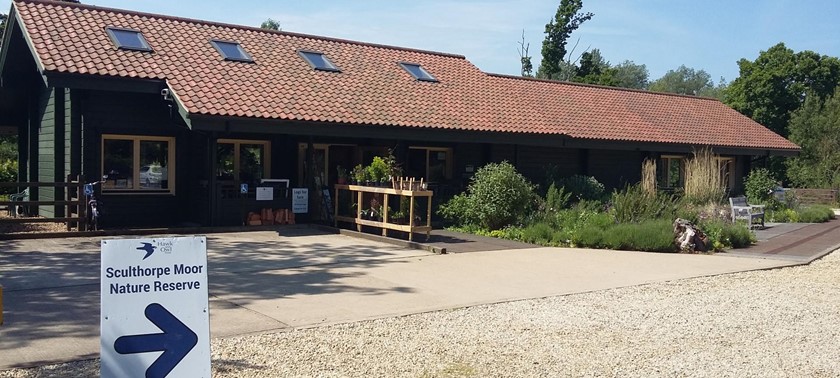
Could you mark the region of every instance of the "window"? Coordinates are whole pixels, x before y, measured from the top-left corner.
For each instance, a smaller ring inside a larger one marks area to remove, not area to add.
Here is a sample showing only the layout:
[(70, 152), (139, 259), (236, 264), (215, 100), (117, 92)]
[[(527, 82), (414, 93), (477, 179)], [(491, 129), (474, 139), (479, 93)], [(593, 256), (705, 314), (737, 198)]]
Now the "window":
[(108, 27), (106, 30), (115, 46), (119, 49), (128, 50), (145, 51), (150, 52), (152, 49), (140, 31), (131, 29)]
[(170, 137), (103, 135), (102, 140), (102, 175), (108, 175), (102, 186), (104, 191), (115, 192), (135, 192), (174, 193), (174, 175), (175, 139)]
[(255, 187), (259, 184), (261, 179), (270, 178), (270, 146), (269, 141), (242, 140), (218, 139), (217, 144), (217, 155), (216, 170), (217, 179), (221, 181), (236, 181), (247, 184), (251, 187)]
[(252, 58), (241, 46), (238, 42), (214, 40), (211, 40), (211, 43), (223, 57), (227, 61), (249, 62), (253, 62)]
[(685, 171), (684, 156), (662, 156), (658, 170), (659, 185), (661, 188), (670, 189), (682, 188), (685, 181)]
[(341, 72), (323, 53), (311, 51), (299, 50), (298, 54), (303, 58), (316, 70), (337, 72)]
[(401, 62), (400, 66), (412, 75), (416, 79), (420, 81), (437, 82), (439, 81), (435, 78), (422, 67), (418, 64)]
[(428, 147), (410, 147), (407, 161), (406, 172), (409, 177), (423, 177), (429, 182), (440, 182), (452, 178), (452, 149), (448, 148)]

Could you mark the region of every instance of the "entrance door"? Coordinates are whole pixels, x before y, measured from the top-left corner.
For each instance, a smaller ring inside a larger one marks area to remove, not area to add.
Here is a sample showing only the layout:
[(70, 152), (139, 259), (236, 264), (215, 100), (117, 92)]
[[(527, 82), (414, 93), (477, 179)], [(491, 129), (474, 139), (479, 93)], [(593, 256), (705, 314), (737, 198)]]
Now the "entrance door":
[[(216, 184), (215, 192), (216, 198), (216, 225), (242, 225), (245, 216), (256, 204), (256, 188), (262, 179), (270, 178), (270, 142), (259, 140), (220, 139), (217, 141), (215, 166)], [(240, 184), (248, 184), (248, 194), (240, 194)]]

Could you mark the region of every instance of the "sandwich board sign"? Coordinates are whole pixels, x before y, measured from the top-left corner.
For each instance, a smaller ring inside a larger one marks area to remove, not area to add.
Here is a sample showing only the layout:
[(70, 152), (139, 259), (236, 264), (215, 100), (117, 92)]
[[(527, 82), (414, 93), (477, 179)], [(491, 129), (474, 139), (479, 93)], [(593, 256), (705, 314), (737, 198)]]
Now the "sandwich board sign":
[(101, 246), (101, 377), (210, 377), (209, 309), (208, 304), (206, 238), (201, 236), (137, 239), (119, 239), (103, 240)]

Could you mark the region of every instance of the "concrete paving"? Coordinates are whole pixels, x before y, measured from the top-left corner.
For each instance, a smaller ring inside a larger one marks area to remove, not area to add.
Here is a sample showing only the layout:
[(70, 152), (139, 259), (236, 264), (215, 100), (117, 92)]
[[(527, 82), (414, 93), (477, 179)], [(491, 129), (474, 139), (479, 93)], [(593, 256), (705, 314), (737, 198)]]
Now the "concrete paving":
[[(433, 255), (423, 251), (396, 248), (390, 245), (325, 233), (305, 227), (290, 227), (279, 231), (208, 235), (211, 335), (219, 337), (354, 321), (489, 303), (583, 292), (693, 277), (793, 265), (787, 260), (734, 258), (720, 255), (690, 255), (556, 248), (535, 248), (446, 255)], [(96, 357), (99, 351), (99, 239), (55, 239), (51, 240), (0, 241), (0, 283), (5, 286), (4, 303), (6, 324), (0, 327), (0, 369), (31, 366)]]
[(840, 248), (840, 220), (835, 219), (827, 222), (814, 224), (806, 223), (768, 223), (765, 229), (755, 231), (757, 243), (749, 248), (739, 249), (728, 251), (728, 255), (755, 258), (762, 258), (783, 259), (805, 263), (821, 257), (830, 252)]

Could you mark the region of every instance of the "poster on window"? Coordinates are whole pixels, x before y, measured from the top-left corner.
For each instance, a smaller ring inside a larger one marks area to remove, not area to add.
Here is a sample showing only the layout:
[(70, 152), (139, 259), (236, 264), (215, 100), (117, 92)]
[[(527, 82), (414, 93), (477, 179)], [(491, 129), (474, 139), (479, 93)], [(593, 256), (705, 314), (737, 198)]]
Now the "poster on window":
[(293, 213), (297, 214), (308, 213), (308, 188), (292, 188), (292, 209)]
[(259, 201), (269, 201), (273, 200), (273, 187), (257, 187), (256, 190), (256, 200)]

